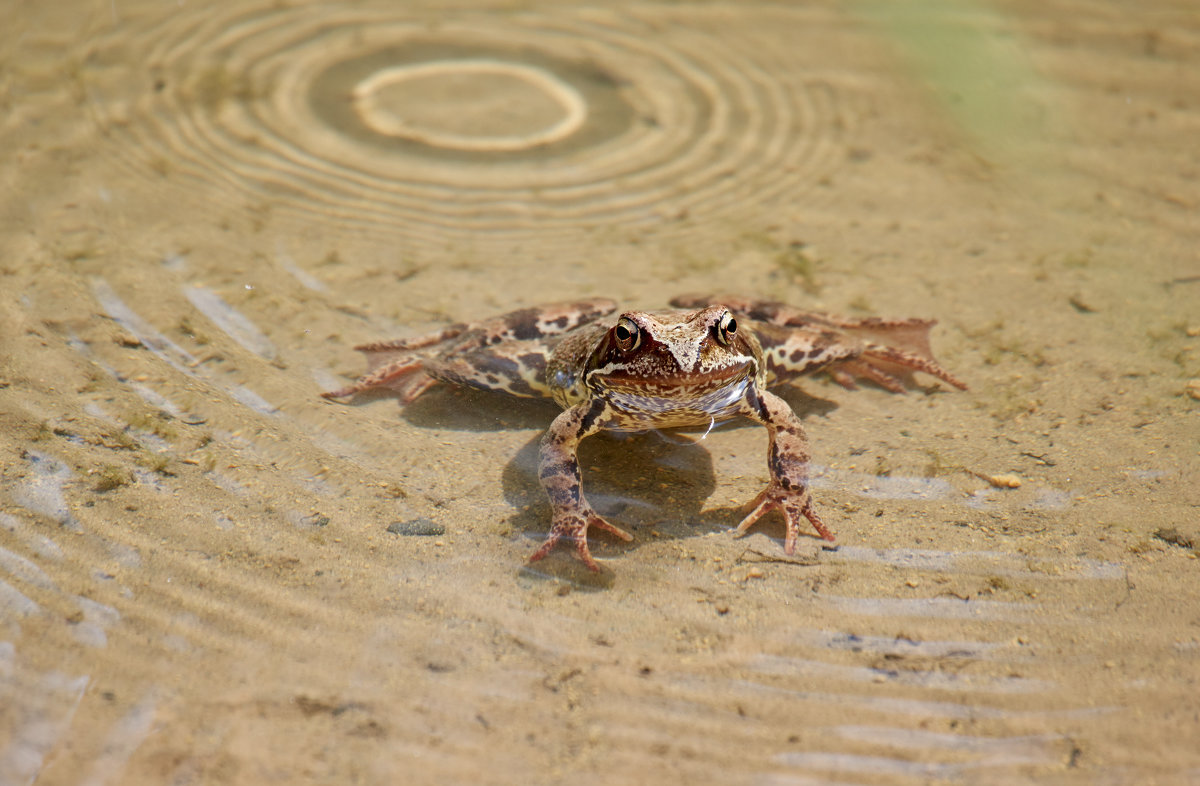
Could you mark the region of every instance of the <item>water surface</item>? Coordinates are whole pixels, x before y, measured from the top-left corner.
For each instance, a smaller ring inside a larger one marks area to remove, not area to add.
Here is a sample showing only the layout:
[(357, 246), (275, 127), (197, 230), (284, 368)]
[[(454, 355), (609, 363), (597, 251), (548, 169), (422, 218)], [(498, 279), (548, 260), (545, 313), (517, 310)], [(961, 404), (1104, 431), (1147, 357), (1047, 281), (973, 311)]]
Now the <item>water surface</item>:
[[(876, 4), (146, 3), (24, 4), (0, 33), (0, 143), (6, 153), (0, 246), (0, 783), (840, 783), (1187, 782), (1200, 779), (1197, 407), (1200, 19), (1188, 4), (1049, 3), (926, 4), (917, 15)], [(599, 510), (637, 536), (629, 546), (595, 538), (603, 575), (585, 575), (564, 551), (531, 570), (524, 565), (549, 523), (532, 463), (555, 407), (438, 388), (405, 409), (386, 394), (337, 405), (318, 396), (363, 370), (351, 347), (549, 301), (605, 295), (642, 309), (694, 291), (734, 291), (842, 313), (936, 317), (935, 350), (971, 391), (926, 386), (902, 396), (814, 379), (788, 394), (813, 441), (815, 496), (839, 548), (804, 537), (797, 558), (784, 558), (778, 520), (737, 541), (729, 531), (767, 477), (761, 428), (721, 428), (697, 443), (668, 434), (589, 439), (582, 452), (586, 489)], [(1018, 475), (1019, 489), (988, 484), (996, 475)]]

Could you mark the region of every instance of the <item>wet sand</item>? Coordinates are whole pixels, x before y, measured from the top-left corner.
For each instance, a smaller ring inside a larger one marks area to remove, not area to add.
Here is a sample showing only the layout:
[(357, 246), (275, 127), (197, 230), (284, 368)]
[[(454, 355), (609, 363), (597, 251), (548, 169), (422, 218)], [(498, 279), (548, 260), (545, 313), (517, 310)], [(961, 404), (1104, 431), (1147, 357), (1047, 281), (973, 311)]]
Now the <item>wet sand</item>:
[[(26, 5), (0, 35), (0, 146), (7, 152), (0, 217), (0, 783), (1134, 783), (1200, 782), (1200, 261), (1200, 15), (1187, 3), (1064, 2), (938, 7), (914, 17), (871, 4), (409, 4), (137, 3)], [(673, 434), (589, 438), (581, 454), (588, 498), (636, 541), (593, 540), (603, 573), (584, 572), (565, 550), (526, 566), (550, 520), (533, 462), (555, 406), (439, 387), (405, 408), (385, 393), (336, 404), (319, 398), (363, 371), (353, 347), (550, 301), (603, 295), (640, 309), (692, 291), (734, 291), (847, 314), (935, 317), (934, 350), (970, 391), (923, 383), (904, 396), (812, 378), (784, 393), (810, 432), (816, 500), (837, 547), (806, 536), (789, 559), (778, 518), (735, 540), (730, 531), (767, 478), (761, 427), (723, 427), (699, 442)]]

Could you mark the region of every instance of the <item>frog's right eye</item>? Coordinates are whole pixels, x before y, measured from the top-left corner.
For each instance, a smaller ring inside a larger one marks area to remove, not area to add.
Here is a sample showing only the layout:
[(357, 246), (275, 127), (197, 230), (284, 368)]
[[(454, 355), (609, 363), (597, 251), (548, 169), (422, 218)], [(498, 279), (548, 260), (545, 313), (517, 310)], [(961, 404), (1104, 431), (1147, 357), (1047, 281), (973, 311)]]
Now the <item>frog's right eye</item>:
[(640, 341), (640, 331), (637, 325), (630, 319), (623, 317), (618, 322), (614, 330), (614, 335), (619, 349), (623, 351), (629, 351), (637, 347)]

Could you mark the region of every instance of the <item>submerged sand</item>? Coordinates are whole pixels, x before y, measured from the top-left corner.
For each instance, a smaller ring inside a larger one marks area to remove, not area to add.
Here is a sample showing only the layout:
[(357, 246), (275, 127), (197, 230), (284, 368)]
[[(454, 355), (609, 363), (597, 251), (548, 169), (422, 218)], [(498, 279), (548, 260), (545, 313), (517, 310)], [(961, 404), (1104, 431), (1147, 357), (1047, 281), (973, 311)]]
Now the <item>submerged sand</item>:
[[(871, 4), (148, 3), (25, 5), (0, 35), (0, 149), (6, 150), (0, 219), (0, 783), (1183, 783), (1200, 781), (1200, 358), (1200, 146), (1200, 14), (1188, 3), (1061, 2), (927, 5), (918, 16)], [(562, 551), (531, 570), (525, 563), (549, 524), (533, 461), (554, 406), (438, 387), (407, 408), (383, 394), (340, 405), (319, 397), (363, 370), (353, 346), (550, 301), (602, 295), (642, 309), (691, 291), (734, 291), (842, 313), (935, 317), (934, 349), (970, 391), (929, 384), (902, 396), (813, 379), (786, 393), (812, 439), (816, 499), (838, 547), (809, 538), (785, 558), (778, 519), (735, 541), (729, 531), (767, 476), (762, 428), (722, 428), (699, 442), (668, 433), (587, 440), (581, 456), (591, 502), (637, 540), (594, 539), (605, 572), (593, 577)]]

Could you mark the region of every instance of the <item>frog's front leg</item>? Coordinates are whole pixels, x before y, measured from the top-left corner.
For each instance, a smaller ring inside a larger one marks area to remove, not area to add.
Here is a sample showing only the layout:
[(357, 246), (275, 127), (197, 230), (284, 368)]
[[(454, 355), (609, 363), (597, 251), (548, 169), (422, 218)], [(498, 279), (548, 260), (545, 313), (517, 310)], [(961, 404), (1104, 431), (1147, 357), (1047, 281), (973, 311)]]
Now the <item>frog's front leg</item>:
[(785, 553), (791, 556), (794, 552), (802, 517), (808, 520), (824, 540), (835, 541), (834, 535), (820, 519), (814, 508), (808, 488), (808, 469), (810, 457), (806, 435), (799, 419), (784, 400), (766, 390), (750, 393), (747, 414), (767, 427), (769, 433), (768, 464), (771, 479), (766, 489), (754, 499), (751, 510), (737, 527), (736, 534), (741, 537), (759, 519), (771, 510), (779, 509), (786, 519)]
[(542, 440), (540, 450), (539, 477), (552, 505), (552, 524), (550, 533), (543, 545), (529, 558), (531, 562), (544, 558), (562, 538), (573, 541), (579, 558), (590, 570), (599, 571), (599, 566), (591, 556), (587, 542), (588, 527), (596, 527), (629, 542), (634, 536), (610, 524), (597, 514), (583, 496), (577, 453), (579, 441), (601, 429), (605, 406), (602, 401), (573, 406), (561, 413), (553, 422)]

